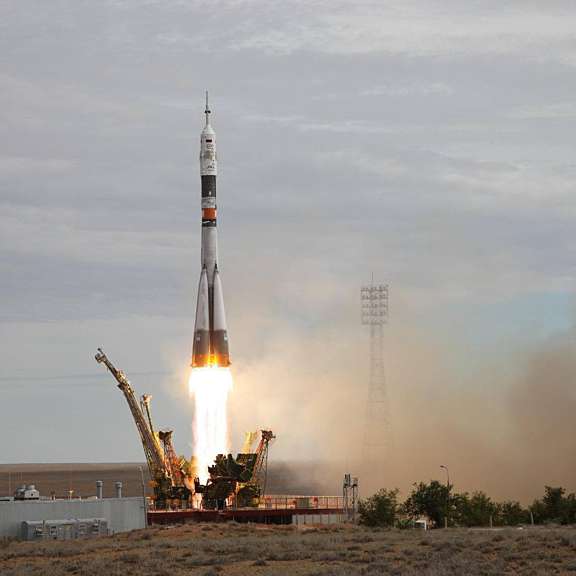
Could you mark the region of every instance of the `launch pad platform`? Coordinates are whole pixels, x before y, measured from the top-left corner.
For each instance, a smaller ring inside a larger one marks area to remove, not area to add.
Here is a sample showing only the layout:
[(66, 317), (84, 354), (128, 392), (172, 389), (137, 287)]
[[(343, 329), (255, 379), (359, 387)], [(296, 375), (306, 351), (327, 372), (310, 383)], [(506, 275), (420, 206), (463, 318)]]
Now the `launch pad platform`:
[(234, 521), (242, 523), (283, 524), (330, 524), (343, 522), (347, 515), (343, 498), (336, 496), (268, 496), (260, 506), (256, 507), (237, 508), (231, 507), (221, 510), (191, 509), (161, 510), (149, 510), (148, 515), (148, 525), (161, 524), (175, 524), (191, 522), (217, 522)]

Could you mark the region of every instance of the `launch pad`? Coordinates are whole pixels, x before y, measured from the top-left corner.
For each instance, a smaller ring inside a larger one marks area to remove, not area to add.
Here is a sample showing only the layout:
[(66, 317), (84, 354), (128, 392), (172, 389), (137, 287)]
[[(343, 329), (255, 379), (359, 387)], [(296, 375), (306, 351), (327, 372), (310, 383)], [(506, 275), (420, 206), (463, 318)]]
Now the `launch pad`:
[[(227, 429), (227, 398), (232, 385), (228, 336), (221, 279), (218, 263), (216, 183), (217, 175), (216, 135), (210, 123), (210, 110), (206, 93), (205, 125), (200, 138), (201, 212), (201, 271), (198, 289), (189, 384), (189, 392), (193, 399), (193, 457), (189, 459), (175, 452), (172, 429), (155, 429), (150, 408), (150, 396), (146, 394), (137, 399), (135, 392), (123, 371), (116, 368), (100, 347), (95, 357), (97, 362), (105, 365), (116, 381), (126, 400), (137, 428), (147, 461), (153, 495), (147, 511), (149, 523), (167, 523), (202, 520), (277, 523), (308, 523), (308, 519), (338, 521), (345, 507), (341, 497), (270, 496), (266, 494), (268, 452), (269, 444), (275, 437), (271, 429), (248, 432), (242, 449), (234, 456), (229, 451)], [(260, 439), (256, 448), (251, 447), (259, 435)]]
[(157, 510), (148, 512), (148, 521), (149, 525), (158, 524), (174, 524), (192, 522), (220, 522), (233, 521), (241, 523), (283, 524), (331, 524), (343, 522), (348, 516), (343, 497), (335, 496), (266, 496), (259, 507), (247, 508), (228, 508), (224, 510)]

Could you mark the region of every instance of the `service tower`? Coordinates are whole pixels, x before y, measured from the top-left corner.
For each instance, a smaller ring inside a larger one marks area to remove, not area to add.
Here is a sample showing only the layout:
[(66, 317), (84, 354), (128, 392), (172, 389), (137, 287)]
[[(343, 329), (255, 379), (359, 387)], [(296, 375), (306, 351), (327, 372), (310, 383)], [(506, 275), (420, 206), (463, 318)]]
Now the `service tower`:
[(201, 223), (201, 271), (198, 292), (191, 367), (225, 367), (230, 366), (227, 329), (222, 288), (218, 267), (216, 182), (217, 172), (216, 139), (215, 133), (210, 123), (210, 110), (208, 100), (208, 93), (206, 93), (205, 126), (201, 132), (200, 143), (201, 205), (202, 214)]

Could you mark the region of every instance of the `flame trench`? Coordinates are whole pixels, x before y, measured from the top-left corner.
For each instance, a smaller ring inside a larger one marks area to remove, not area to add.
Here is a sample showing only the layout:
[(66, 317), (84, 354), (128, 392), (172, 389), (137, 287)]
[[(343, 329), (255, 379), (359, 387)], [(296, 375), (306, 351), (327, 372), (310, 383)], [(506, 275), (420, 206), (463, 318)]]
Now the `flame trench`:
[(193, 431), (193, 452), (196, 459), (197, 473), (201, 483), (205, 484), (208, 478), (208, 466), (212, 465), (217, 454), (225, 454), (229, 452), (229, 446), (227, 412), (227, 403), (228, 395), (233, 386), (232, 376), (229, 368), (215, 367), (192, 368), (189, 380), (189, 394), (194, 398)]

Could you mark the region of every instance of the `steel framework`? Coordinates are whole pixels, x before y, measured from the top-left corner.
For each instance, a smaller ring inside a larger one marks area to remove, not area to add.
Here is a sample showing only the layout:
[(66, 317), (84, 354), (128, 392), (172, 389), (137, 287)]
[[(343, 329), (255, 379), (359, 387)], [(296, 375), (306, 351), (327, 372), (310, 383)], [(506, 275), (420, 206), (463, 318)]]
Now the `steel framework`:
[(351, 478), (351, 474), (347, 473), (344, 477), (343, 486), (343, 498), (342, 496), (345, 521), (354, 522), (356, 521), (356, 515), (358, 508), (359, 497), (358, 488), (358, 477)]
[(369, 385), (367, 399), (365, 432), (364, 437), (364, 448), (365, 456), (372, 458), (381, 454), (382, 450), (388, 447), (390, 438), (388, 406), (386, 387), (384, 352), (384, 326), (387, 322), (389, 306), (389, 296), (388, 285), (380, 284), (376, 285), (372, 283), (361, 287), (361, 324), (368, 326), (370, 330), (369, 369)]

